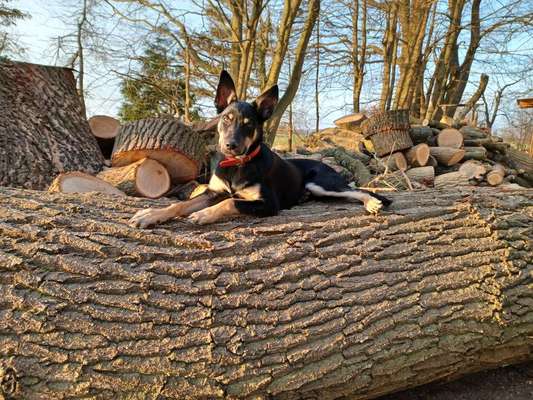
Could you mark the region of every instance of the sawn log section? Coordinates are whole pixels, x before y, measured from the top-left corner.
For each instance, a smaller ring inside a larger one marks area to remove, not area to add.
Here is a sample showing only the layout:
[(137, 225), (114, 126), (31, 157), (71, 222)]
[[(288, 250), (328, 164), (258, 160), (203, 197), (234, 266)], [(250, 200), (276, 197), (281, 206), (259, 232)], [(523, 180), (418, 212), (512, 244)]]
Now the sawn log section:
[(17, 382), (15, 394), (11, 383), (2, 385), (0, 394), (22, 400), (78, 398), (121, 399), (251, 398), (258, 399), (366, 399), (416, 385), (531, 358), (533, 339), (532, 259), (533, 190), (510, 191), (486, 188), (396, 194), (393, 209), (376, 217), (365, 214), (360, 206), (343, 203), (307, 204), (263, 221), (249, 218), (202, 227), (176, 221), (151, 230), (135, 230), (124, 223), (140, 207), (165, 203), (131, 198), (114, 198), (101, 195), (66, 195), (0, 188), (0, 349), (2, 382)]

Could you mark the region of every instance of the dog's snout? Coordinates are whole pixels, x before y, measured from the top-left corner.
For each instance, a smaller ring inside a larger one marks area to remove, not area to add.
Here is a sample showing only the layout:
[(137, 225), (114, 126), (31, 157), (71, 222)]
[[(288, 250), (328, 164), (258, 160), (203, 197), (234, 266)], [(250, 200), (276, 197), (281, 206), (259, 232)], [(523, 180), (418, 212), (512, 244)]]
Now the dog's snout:
[(237, 142), (233, 141), (231, 141), (227, 143), (226, 146), (228, 150), (235, 150), (238, 146)]

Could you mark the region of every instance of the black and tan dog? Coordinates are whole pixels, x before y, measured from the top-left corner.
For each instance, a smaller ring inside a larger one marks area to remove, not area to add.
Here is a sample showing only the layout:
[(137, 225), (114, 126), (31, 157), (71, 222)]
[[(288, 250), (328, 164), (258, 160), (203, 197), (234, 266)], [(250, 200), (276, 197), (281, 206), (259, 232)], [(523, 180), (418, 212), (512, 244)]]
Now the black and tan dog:
[(384, 206), (390, 204), (389, 200), (381, 196), (361, 190), (352, 190), (341, 175), (325, 164), (314, 160), (300, 159), (283, 160), (269, 149), (263, 142), (263, 124), (272, 115), (278, 100), (278, 86), (273, 86), (251, 103), (240, 101), (236, 98), (234, 82), (226, 71), (222, 71), (216, 95), (215, 103), (219, 116), (218, 126), (220, 161), (210, 180), (207, 191), (191, 200), (177, 203), (161, 209), (146, 209), (138, 212), (130, 219), (130, 225), (142, 228), (163, 222), (176, 217), (187, 217), (190, 221), (200, 224), (213, 223), (225, 217), (243, 214), (262, 217), (276, 215), (282, 209), (288, 209), (301, 202), (306, 195), (310, 194), (314, 197), (336, 197), (361, 201), (370, 213), (376, 213)]

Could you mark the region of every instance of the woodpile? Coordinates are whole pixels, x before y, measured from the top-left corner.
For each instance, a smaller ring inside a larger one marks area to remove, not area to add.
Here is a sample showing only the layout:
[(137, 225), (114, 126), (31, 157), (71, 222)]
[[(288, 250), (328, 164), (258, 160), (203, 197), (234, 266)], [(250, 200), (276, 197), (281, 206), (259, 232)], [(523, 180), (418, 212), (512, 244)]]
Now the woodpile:
[[(533, 159), (526, 154), (515, 150), (498, 138), (477, 127), (465, 126), (455, 129), (440, 122), (424, 121), (424, 125), (412, 118), (407, 118), (405, 111), (401, 111), (382, 113), (367, 119), (359, 114), (353, 114), (339, 119), (335, 122), (343, 128), (343, 132), (352, 132), (352, 136), (357, 142), (357, 151), (348, 151), (332, 141), (313, 135), (309, 148), (311, 152), (301, 148), (297, 150), (299, 157), (306, 157), (324, 161), (357, 185), (380, 190), (407, 190), (429, 188), (450, 188), (468, 185), (480, 186), (533, 187)], [(331, 155), (324, 158), (325, 151)]]
[(169, 193), (180, 197), (183, 184), (193, 181), (199, 176), (201, 166), (206, 164), (205, 154), (215, 126), (211, 121), (193, 126), (171, 118), (155, 118), (136, 121), (122, 125), (112, 117), (96, 116), (89, 119), (89, 125), (105, 158), (110, 160), (111, 168), (105, 168), (95, 176), (77, 172), (69, 174), (60, 174), (48, 189), (52, 192), (75, 193), (95, 192), (151, 198), (158, 198)]

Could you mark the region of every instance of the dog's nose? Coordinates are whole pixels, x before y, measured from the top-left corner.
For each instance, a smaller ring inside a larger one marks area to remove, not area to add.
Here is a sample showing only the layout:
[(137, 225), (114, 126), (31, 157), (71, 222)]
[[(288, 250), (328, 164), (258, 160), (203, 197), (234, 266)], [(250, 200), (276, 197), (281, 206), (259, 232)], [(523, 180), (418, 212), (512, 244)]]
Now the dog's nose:
[(231, 150), (235, 150), (237, 147), (237, 143), (235, 141), (231, 141), (226, 144), (227, 149)]

